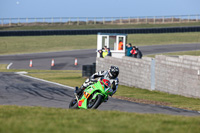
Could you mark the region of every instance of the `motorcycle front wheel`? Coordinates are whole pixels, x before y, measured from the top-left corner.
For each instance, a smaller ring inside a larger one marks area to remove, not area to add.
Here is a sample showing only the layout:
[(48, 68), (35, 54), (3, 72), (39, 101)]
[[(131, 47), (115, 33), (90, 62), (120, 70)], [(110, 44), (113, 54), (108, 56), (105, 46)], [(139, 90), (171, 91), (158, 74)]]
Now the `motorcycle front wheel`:
[(88, 100), (88, 104), (87, 105), (88, 109), (95, 109), (99, 107), (99, 106), (102, 102), (103, 96), (99, 94), (100, 95), (97, 95), (95, 99), (92, 99), (92, 96), (91, 99)]
[(73, 98), (70, 103), (69, 105), (69, 109), (80, 109), (78, 107), (78, 103), (76, 98)]

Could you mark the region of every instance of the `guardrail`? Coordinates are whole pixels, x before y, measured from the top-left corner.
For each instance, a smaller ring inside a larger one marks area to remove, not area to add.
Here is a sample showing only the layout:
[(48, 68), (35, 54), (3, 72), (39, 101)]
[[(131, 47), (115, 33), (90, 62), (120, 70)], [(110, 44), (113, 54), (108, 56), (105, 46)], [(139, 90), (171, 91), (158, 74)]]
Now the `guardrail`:
[(0, 26), (15, 26), (31, 24), (31, 25), (44, 24), (51, 24), (62, 23), (68, 25), (88, 25), (95, 24), (93, 25), (100, 24), (155, 24), (174, 23), (194, 22), (200, 22), (200, 14), (195, 14), (197, 15), (184, 15), (164, 16), (149, 16), (129, 17), (58, 17), (38, 18), (0, 18)]
[(99, 32), (104, 33), (117, 33), (132, 34), (136, 34), (141, 33), (139, 34), (156, 33), (168, 33), (185, 32), (200, 32), (200, 26), (195, 26), (197, 27), (179, 27), (161, 28), (146, 28), (128, 29), (99, 29), (81, 30), (44, 30), (26, 31), (0, 31), (0, 36), (37, 36), (54, 35), (85, 35), (98, 34)]

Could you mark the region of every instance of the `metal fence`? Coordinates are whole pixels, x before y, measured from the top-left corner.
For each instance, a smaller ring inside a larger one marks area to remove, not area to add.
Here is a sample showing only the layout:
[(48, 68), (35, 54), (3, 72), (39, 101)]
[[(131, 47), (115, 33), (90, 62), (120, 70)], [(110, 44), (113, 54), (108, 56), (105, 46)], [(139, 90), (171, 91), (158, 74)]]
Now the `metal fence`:
[(59, 17), (39, 18), (0, 18), (0, 25), (3, 26), (12, 26), (25, 25), (29, 25), (46, 24), (57, 24), (76, 25), (87, 25), (106, 24), (157, 24), (176, 23), (196, 22), (200, 22), (200, 14), (196, 14), (198, 15), (182, 15), (176, 16), (178, 15), (170, 16), (152, 16), (132, 17)]

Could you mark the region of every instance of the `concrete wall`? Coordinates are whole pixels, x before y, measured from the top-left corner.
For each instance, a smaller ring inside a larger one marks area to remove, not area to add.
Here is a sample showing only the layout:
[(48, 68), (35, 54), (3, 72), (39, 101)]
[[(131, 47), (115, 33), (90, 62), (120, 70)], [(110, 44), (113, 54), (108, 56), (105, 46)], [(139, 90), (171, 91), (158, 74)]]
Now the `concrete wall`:
[(129, 57), (123, 57), (122, 59), (111, 57), (101, 58), (97, 58), (96, 63), (96, 70), (98, 71), (103, 70), (107, 70), (111, 65), (115, 65), (119, 67), (120, 71), (119, 78), (120, 84), (132, 87), (132, 86), (144, 89), (157, 90), (170, 93), (175, 94), (191, 97), (196, 97), (200, 98), (200, 57), (188, 56), (170, 57), (159, 55), (154, 59), (146, 57), (142, 59), (137, 59)]
[(155, 81), (156, 81), (155, 85), (156, 90), (162, 91), (174, 94), (177, 94), (185, 96), (194, 97), (200, 97), (200, 57), (190, 56), (180, 56), (176, 58), (172, 57), (163, 56), (159, 55), (161, 56), (156, 56), (156, 60), (155, 77)]

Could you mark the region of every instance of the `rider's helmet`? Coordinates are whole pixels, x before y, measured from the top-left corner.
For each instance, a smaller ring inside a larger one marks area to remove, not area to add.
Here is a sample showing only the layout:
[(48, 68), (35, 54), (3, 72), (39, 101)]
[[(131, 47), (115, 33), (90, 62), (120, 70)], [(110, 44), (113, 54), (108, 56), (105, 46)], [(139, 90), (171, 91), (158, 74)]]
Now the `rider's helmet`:
[(116, 66), (111, 66), (108, 72), (109, 77), (110, 79), (114, 79), (117, 78), (117, 77), (119, 73), (119, 68)]

